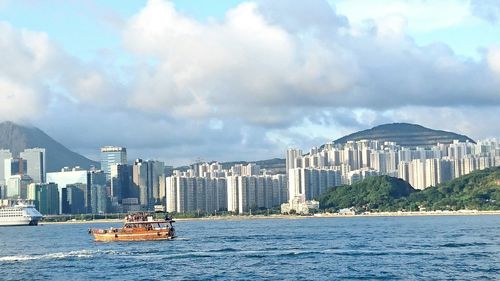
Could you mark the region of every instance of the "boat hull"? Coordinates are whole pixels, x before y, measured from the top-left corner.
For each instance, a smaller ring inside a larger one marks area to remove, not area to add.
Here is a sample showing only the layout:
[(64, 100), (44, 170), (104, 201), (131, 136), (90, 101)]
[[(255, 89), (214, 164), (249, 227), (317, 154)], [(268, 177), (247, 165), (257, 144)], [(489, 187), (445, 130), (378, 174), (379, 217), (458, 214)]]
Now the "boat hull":
[(0, 227), (3, 226), (34, 226), (38, 225), (39, 219), (40, 218), (20, 217), (15, 217), (13, 218), (0, 218)]
[(142, 241), (167, 240), (171, 240), (176, 237), (172, 235), (168, 230), (162, 230), (156, 231), (152, 231), (136, 232), (119, 232), (101, 233), (93, 232), (94, 240), (98, 242), (103, 242), (124, 241)]

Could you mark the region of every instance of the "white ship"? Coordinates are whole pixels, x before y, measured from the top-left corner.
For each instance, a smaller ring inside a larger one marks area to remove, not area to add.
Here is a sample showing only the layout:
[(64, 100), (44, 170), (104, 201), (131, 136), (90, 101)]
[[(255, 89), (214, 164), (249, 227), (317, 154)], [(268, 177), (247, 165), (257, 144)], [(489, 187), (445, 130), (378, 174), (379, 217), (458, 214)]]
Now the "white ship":
[(37, 225), (39, 220), (43, 217), (41, 213), (36, 210), (34, 205), (22, 201), (18, 201), (11, 204), (3, 206), (0, 206), (0, 226), (10, 226), (33, 225)]

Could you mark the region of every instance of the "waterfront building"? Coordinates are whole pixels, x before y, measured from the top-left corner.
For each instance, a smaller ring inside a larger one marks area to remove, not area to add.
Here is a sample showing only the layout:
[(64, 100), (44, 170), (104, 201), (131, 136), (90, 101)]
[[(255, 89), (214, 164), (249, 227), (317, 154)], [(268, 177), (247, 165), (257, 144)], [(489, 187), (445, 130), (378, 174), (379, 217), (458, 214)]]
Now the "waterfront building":
[(85, 213), (91, 213), (91, 205), (90, 176), (88, 170), (82, 170), (79, 166), (71, 169), (67, 168), (63, 168), (60, 172), (52, 172), (46, 174), (47, 180), (49, 182), (57, 184), (59, 191), (59, 209), (62, 211), (63, 198), (62, 197), (63, 192), (62, 189), (68, 186), (72, 186), (76, 185), (80, 186), (83, 192), (84, 198)]
[(228, 210), (228, 203), (227, 186), (228, 178), (209, 178), (207, 173), (207, 177), (194, 177), (187, 175), (177, 175), (166, 177), (165, 181), (166, 185), (166, 205), (167, 211), (183, 213), (198, 211), (213, 213), (219, 211), (223, 211)]
[[(297, 160), (301, 158), (302, 156), (302, 150), (289, 148), (287, 151), (286, 156), (285, 162), (286, 161), (285, 166), (286, 164), (286, 175), (288, 179), (289, 177), (289, 170), (297, 168), (302, 166), (300, 165), (298, 165)], [(290, 185), (289, 183), (286, 184)]]
[(339, 185), (342, 181), (340, 171), (332, 169), (312, 168), (297, 168), (289, 170), (289, 201), (298, 197), (303, 199), (305, 201), (314, 199), (328, 189)]
[(166, 208), (167, 212), (177, 212), (177, 202), (178, 194), (177, 192), (179, 183), (178, 182), (180, 178), (179, 176), (168, 176), (170, 177), (166, 177), (165, 181), (166, 189), (165, 194), (166, 192)]
[(44, 215), (56, 215), (60, 213), (59, 204), (59, 191), (57, 185), (54, 183), (32, 183), (28, 185), (27, 199), (33, 200), (33, 201), (37, 210)]
[(212, 181), (213, 186), (214, 186), (216, 198), (214, 201), (216, 205), (213, 208), (213, 210), (225, 211), (228, 209), (227, 192), (227, 179), (225, 178), (214, 178)]
[(256, 194), (256, 177), (249, 177), (237, 176), (238, 200), (238, 213), (246, 213), (253, 209), (257, 209)]
[(237, 213), (239, 211), (238, 207), (239, 203), (238, 192), (238, 180), (239, 176), (228, 176), (226, 179), (227, 190), (226, 194), (227, 198), (227, 209), (228, 211)]
[(288, 191), (286, 177), (287, 176), (280, 174), (276, 175), (271, 176), (273, 188), (273, 197), (272, 206), (279, 206), (283, 203), (288, 201)]
[(46, 175), (46, 150), (43, 148), (33, 148), (27, 149), (20, 153), (20, 158), (27, 160), (27, 174), (32, 178), (34, 183), (44, 183)]
[(62, 197), (62, 208), (61, 213), (66, 214), (82, 214), (87, 212), (85, 205), (85, 191), (86, 185), (82, 184), (72, 184), (60, 189), (58, 189), (62, 191), (61, 199)]
[(110, 196), (120, 204), (123, 198), (128, 198), (132, 197), (131, 195), (132, 171), (132, 166), (125, 164), (116, 164), (111, 166), (110, 181)]
[(109, 202), (107, 194), (106, 185), (106, 175), (101, 169), (96, 171), (89, 171), (88, 175), (90, 187), (90, 208), (91, 213), (96, 214), (102, 214), (107, 213), (108, 209)]
[(314, 211), (319, 209), (319, 202), (315, 200), (310, 200), (304, 201), (301, 197), (297, 197), (289, 201), (288, 203), (283, 203), (281, 206), (281, 213), (284, 214), (303, 214), (305, 215), (309, 214)]

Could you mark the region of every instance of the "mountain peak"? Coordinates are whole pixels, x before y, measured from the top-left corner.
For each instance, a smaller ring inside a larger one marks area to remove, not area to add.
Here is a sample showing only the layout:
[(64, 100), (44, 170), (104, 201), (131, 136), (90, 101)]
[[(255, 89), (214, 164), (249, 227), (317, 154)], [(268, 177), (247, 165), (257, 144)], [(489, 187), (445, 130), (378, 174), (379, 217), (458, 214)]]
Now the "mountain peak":
[(472, 139), (466, 136), (446, 131), (430, 129), (417, 124), (405, 123), (390, 123), (376, 126), (370, 129), (361, 131), (345, 136), (334, 141), (336, 143), (342, 144), (348, 141), (371, 140), (375, 140), (395, 142), (403, 146), (412, 147), (421, 146), (426, 147), (434, 145), (438, 143), (450, 143), (454, 140), (465, 141), (475, 143)]
[(46, 149), (47, 172), (58, 171), (64, 167), (80, 166), (83, 168), (90, 168), (90, 166), (98, 166), (98, 163), (87, 158), (70, 150), (49, 136), (44, 132), (36, 127), (20, 125), (11, 121), (5, 121), (0, 123), (0, 149), (7, 149), (11, 151), (14, 156), (19, 156), (20, 152), (27, 148), (33, 148), (38, 147)]

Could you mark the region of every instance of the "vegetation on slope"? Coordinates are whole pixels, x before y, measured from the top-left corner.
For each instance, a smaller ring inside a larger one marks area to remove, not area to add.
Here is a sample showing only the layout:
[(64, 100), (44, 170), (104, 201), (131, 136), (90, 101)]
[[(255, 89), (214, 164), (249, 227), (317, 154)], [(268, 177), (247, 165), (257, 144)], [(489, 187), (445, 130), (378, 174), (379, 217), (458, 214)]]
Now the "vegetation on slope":
[(477, 171), (442, 184), (419, 191), (414, 189), (405, 181), (387, 176), (371, 177), (352, 185), (345, 185), (333, 188), (319, 198), (321, 208), (333, 211), (352, 207), (359, 211), (393, 211), (404, 210), (408, 211), (421, 209), (432, 210), (453, 210), (466, 209), (489, 210), (500, 210), (500, 167)]
[(437, 186), (428, 188), (420, 192), (415, 193), (408, 197), (408, 202), (424, 207), (431, 210), (450, 210), (467, 209), (490, 210), (500, 210), (500, 167), (493, 168), (474, 172), (470, 174), (463, 176)]
[(370, 210), (393, 211), (404, 207), (401, 203), (407, 196), (417, 191), (412, 186), (405, 181), (397, 178), (386, 176), (368, 177), (362, 181), (349, 185), (345, 185), (333, 188), (324, 194), (319, 198), (320, 204), (320, 208), (335, 211), (340, 209), (353, 207), (358, 210), (368, 211)]

